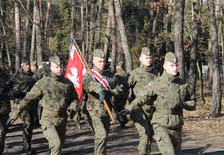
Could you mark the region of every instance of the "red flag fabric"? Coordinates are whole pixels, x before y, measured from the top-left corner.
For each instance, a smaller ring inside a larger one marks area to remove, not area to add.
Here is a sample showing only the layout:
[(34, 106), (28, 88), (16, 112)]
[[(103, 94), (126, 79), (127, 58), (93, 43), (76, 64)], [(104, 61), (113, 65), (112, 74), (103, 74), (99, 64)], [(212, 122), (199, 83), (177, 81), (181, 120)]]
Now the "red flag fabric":
[(84, 65), (79, 55), (75, 46), (73, 44), (69, 57), (69, 59), (66, 71), (65, 77), (69, 79), (69, 80), (73, 82), (75, 88), (78, 95), (78, 99), (79, 103), (80, 103), (82, 96), (83, 91), (82, 88), (83, 86), (82, 81), (83, 75), (84, 75), (86, 70), (85, 69)]

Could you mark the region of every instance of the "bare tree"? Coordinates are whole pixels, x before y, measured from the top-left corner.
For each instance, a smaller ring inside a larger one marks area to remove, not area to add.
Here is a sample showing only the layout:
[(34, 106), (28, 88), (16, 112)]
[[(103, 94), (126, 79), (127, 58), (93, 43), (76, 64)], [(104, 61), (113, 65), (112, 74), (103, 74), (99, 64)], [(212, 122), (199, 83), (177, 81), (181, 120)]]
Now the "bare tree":
[(196, 83), (197, 78), (196, 73), (196, 65), (198, 46), (198, 41), (199, 25), (199, 0), (193, 0), (191, 4), (192, 6), (192, 23), (193, 21), (192, 30), (192, 44), (190, 58), (190, 75), (189, 82), (191, 87), (195, 95)]
[(16, 0), (14, 4), (15, 10), (15, 29), (16, 33), (15, 31), (16, 37), (16, 44), (15, 59), (15, 69), (18, 70), (19, 70), (21, 61), (21, 57), (20, 59), (21, 55), (21, 34), (20, 19), (20, 5), (18, 1), (19, 0)]
[(47, 35), (49, 23), (50, 13), (52, 0), (48, 0), (47, 9), (45, 22), (44, 31), (44, 38), (47, 38)]
[(33, 0), (33, 7), (34, 5), (33, 12), (33, 19), (32, 32), (31, 43), (30, 58), (30, 59), (31, 64), (34, 60), (35, 50), (36, 34), (36, 27), (35, 29), (36, 25), (36, 18), (37, 10), (36, 5), (37, 7), (36, 2), (36, 0)]
[(30, 0), (27, 0), (27, 4), (26, 13), (27, 13), (25, 19), (24, 35), (23, 46), (23, 56), (26, 56), (27, 55), (28, 43), (28, 39), (30, 35), (29, 31), (29, 27), (30, 19), (29, 21), (30, 9), (30, 4), (31, 6), (30, 2), (31, 4)]
[(213, 0), (208, 0), (208, 10), (210, 18), (210, 24), (211, 30), (210, 34), (212, 46), (213, 58), (213, 88), (212, 86), (213, 94), (213, 102), (211, 107), (210, 112), (212, 116), (216, 116), (220, 115), (221, 111), (221, 96), (222, 98), (221, 89), (220, 73), (219, 58), (218, 41), (218, 32), (215, 15), (214, 2)]
[(41, 25), (40, 27), (41, 23), (41, 18), (40, 14), (41, 16), (40, 9), (38, 4), (38, 0), (36, 0), (36, 7), (35, 5), (36, 9), (37, 13), (36, 11), (36, 18), (35, 16), (36, 22), (35, 20), (36, 24), (36, 43), (37, 49), (36, 47), (37, 53), (37, 61), (39, 65), (42, 61), (42, 56), (43, 58), (42, 51), (42, 47), (41, 42), (42, 44), (42, 40)]
[(98, 14), (96, 24), (97, 24), (96, 31), (96, 46), (94, 47), (99, 48), (101, 47), (101, 35), (102, 27), (103, 13), (104, 0), (99, 0)]
[(114, 0), (116, 14), (116, 18), (117, 22), (120, 32), (121, 36), (121, 40), (125, 56), (127, 61), (126, 62), (126, 66), (127, 72), (130, 72), (132, 70), (133, 66), (132, 58), (131, 55), (130, 50), (128, 45), (127, 36), (125, 31), (125, 27), (121, 16), (121, 8), (120, 1), (118, 0)]
[(115, 72), (116, 55), (117, 46), (116, 39), (116, 22), (114, 8), (114, 4), (112, 4), (111, 15), (110, 13), (111, 23), (112, 32), (111, 30), (112, 45), (112, 50), (111, 59), (112, 57), (111, 62), (111, 71), (114, 72)]
[(183, 30), (184, 14), (185, 0), (176, 0), (175, 3), (175, 17), (174, 32), (174, 39), (175, 53), (177, 56), (178, 60), (178, 64), (179, 68), (180, 78), (185, 80), (185, 63), (184, 58), (185, 58), (184, 54), (183, 39)]

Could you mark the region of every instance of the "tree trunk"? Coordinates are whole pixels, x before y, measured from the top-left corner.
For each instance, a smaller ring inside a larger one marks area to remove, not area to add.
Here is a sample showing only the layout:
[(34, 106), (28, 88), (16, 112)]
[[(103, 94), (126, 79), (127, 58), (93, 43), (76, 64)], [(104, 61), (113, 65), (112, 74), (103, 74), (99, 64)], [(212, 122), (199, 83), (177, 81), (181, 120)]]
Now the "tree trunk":
[(49, 25), (50, 13), (52, 0), (48, 0), (47, 8), (46, 17), (45, 24), (44, 28), (45, 26), (44, 31), (44, 37), (46, 40), (47, 36), (48, 28)]
[(121, 36), (121, 40), (125, 56), (126, 56), (126, 66), (127, 72), (130, 72), (132, 70), (133, 66), (132, 59), (130, 51), (128, 44), (127, 37), (125, 30), (125, 28), (121, 15), (121, 8), (120, 1), (118, 0), (114, 0), (115, 5), (116, 17), (116, 18), (120, 32)]
[(31, 44), (30, 59), (31, 64), (34, 60), (35, 53), (35, 49), (36, 35), (36, 13), (37, 15), (36, 11), (37, 13), (36, 9), (37, 11), (36, 4), (36, 0), (33, 0), (33, 7), (34, 5), (33, 12), (33, 20), (32, 31)]
[(185, 80), (185, 62), (184, 58), (185, 58), (184, 54), (183, 39), (183, 30), (184, 14), (185, 0), (176, 0), (175, 3), (175, 15), (174, 34), (174, 39), (175, 53), (178, 59), (178, 66), (180, 75), (179, 77), (184, 80)]
[(115, 45), (117, 45), (116, 40), (116, 23), (115, 14), (114, 9), (115, 11), (114, 6), (114, 4), (112, 4), (111, 15), (110, 13), (111, 23), (112, 32), (111, 30), (112, 43), (112, 47), (111, 62), (111, 71), (114, 72), (115, 72), (116, 55), (116, 53), (117, 46)]
[[(88, 58), (88, 62), (92, 62), (93, 54), (94, 47), (94, 43), (95, 27), (95, 16), (96, 6), (97, 0), (92, 0), (91, 3), (91, 8), (90, 19), (90, 23), (89, 30), (90, 28), (89, 33), (89, 43)], [(91, 65), (90, 68), (92, 67)]]
[(108, 17), (107, 15), (108, 18), (107, 19), (106, 32), (104, 44), (104, 52), (107, 58), (108, 58), (108, 54), (109, 56), (108, 52), (108, 48), (110, 40), (111, 25), (111, 20), (110, 15), (112, 11), (113, 6), (112, 8), (113, 4), (114, 6), (114, 0), (110, 0), (109, 2), (108, 11)]
[[(75, 8), (77, 4), (76, 5), (77, 1), (78, 0), (72, 0), (71, 13), (71, 21), (70, 30), (71, 32), (70, 33), (76, 32), (75, 31), (76, 17), (76, 9)], [(71, 39), (70, 43), (69, 48), (70, 50), (73, 44), (73, 41)]]
[(198, 45), (198, 41), (199, 25), (199, 0), (193, 0), (192, 3), (192, 18), (193, 16), (192, 23), (193, 21), (192, 30), (192, 44), (190, 58), (190, 72), (189, 77), (190, 75), (189, 82), (191, 87), (195, 95), (196, 86), (196, 82), (197, 78), (196, 73), (196, 63), (197, 57)]
[[(1, 16), (0, 14), (1, 18), (1, 28), (2, 34), (4, 41), (7, 54), (8, 62), (9, 66), (9, 70), (11, 74), (13, 73), (12, 68), (11, 60), (9, 50), (8, 40), (7, 40), (5, 28), (5, 13), (3, 11), (5, 5), (3, 4), (2, 6), (2, 1), (0, 0), (0, 12)], [(2, 61), (4, 65), (4, 59), (3, 54), (2, 52), (0, 58), (2, 58)]]
[(43, 23), (43, 0), (39, 0), (39, 13), (40, 23), (39, 21), (40, 25), (41, 35), (43, 35), (44, 26)]
[(36, 25), (37, 23), (36, 28), (36, 42), (37, 56), (37, 60), (38, 64), (41, 64), (43, 55), (42, 54), (42, 47), (41, 42), (42, 44), (41, 26), (40, 28), (41, 22), (40, 10), (37, 0), (36, 3), (36, 7), (35, 5), (36, 9), (36, 15), (35, 20), (36, 18)]
[(172, 14), (173, 10), (172, 3), (173, 5), (173, 0), (169, 0), (168, 15), (167, 20), (168, 18), (167, 29), (167, 33), (166, 48), (166, 52), (168, 52), (171, 48), (171, 42), (170, 44), (171, 40), (172, 32), (171, 33), (172, 19)]
[(220, 115), (221, 111), (221, 96), (222, 98), (221, 90), (220, 73), (219, 59), (218, 42), (218, 32), (217, 28), (215, 15), (214, 4), (213, 0), (208, 0), (208, 10), (210, 18), (210, 22), (211, 32), (210, 36), (211, 36), (212, 47), (213, 57), (214, 62), (213, 65), (213, 88), (212, 86), (213, 94), (213, 102), (211, 107), (210, 112), (212, 116), (216, 116)]
[(212, 90), (213, 76), (213, 59), (212, 46), (211, 39), (209, 39), (208, 44), (208, 55), (207, 53), (208, 61), (208, 79), (207, 86), (209, 90)]
[(101, 48), (101, 36), (102, 26), (103, 14), (103, 10), (104, 0), (99, 0), (99, 2), (98, 15), (96, 25), (97, 23), (96, 34), (96, 46), (94, 47), (98, 48)]
[(81, 0), (81, 7), (80, 5), (81, 9), (81, 34), (80, 39), (82, 43), (82, 52), (85, 56), (85, 44), (84, 37), (85, 39), (84, 35), (85, 37), (85, 31), (84, 16), (84, 0)]
[(30, 8), (30, 2), (31, 4), (30, 0), (27, 0), (27, 9), (26, 10), (27, 14), (25, 18), (25, 24), (24, 33), (23, 48), (23, 57), (27, 56), (28, 52), (27, 54), (28, 50), (27, 52), (28, 48), (29, 50), (28, 46), (29, 48), (28, 43), (28, 38), (30, 37), (29, 28), (29, 22)]
[(15, 69), (18, 70), (19, 70), (21, 62), (21, 57), (20, 59), (21, 55), (21, 35), (20, 20), (20, 5), (18, 1), (19, 0), (16, 0), (15, 3), (15, 21), (16, 37), (16, 48), (15, 63)]

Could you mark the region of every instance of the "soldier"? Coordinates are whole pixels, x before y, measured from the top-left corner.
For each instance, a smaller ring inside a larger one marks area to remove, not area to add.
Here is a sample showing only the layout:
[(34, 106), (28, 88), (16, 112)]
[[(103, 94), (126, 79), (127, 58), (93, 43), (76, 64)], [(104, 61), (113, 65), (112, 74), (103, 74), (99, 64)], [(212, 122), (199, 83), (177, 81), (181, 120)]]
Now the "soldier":
[[(122, 62), (121, 60), (117, 62), (116, 67), (116, 71), (115, 75), (119, 82), (119, 85), (123, 84), (124, 81), (128, 74), (124, 71), (123, 66), (123, 60)], [(118, 98), (114, 98), (114, 103), (116, 107), (117, 111), (120, 111), (124, 109), (129, 93), (128, 90), (123, 92), (124, 95), (123, 95)], [(119, 128), (123, 129), (124, 127), (125, 129), (125, 124), (126, 122), (120, 122), (120, 124), (121, 124)], [(126, 121), (127, 121), (127, 120), (126, 116), (125, 118), (122, 118)]]
[[(139, 59), (141, 63), (140, 67), (137, 68), (131, 72), (127, 82), (128, 82), (128, 88), (130, 88), (131, 92), (131, 96), (129, 99), (130, 104), (135, 98), (135, 96), (144, 86), (148, 84), (148, 82), (153, 80), (154, 79), (158, 76), (159, 72), (153, 67), (152, 62), (153, 59), (152, 54), (149, 49), (150, 48), (144, 47), (141, 52)], [(153, 100), (149, 100), (141, 109), (131, 113), (130, 117), (133, 121), (136, 128), (139, 134), (140, 139), (138, 148), (139, 152), (139, 154), (146, 154), (150, 153), (151, 149), (152, 136), (153, 134), (152, 128), (150, 122), (150, 112), (151, 108), (150, 104), (152, 104)]]
[(136, 95), (136, 99), (125, 109), (121, 113), (125, 115), (126, 114), (143, 105), (149, 101), (153, 96), (157, 96), (155, 103), (154, 101), (155, 111), (151, 121), (155, 135), (154, 136), (156, 140), (161, 153), (163, 154), (180, 155), (181, 151), (181, 139), (183, 120), (183, 109), (190, 110), (194, 110), (195, 106), (195, 97), (192, 91), (187, 83), (183, 80), (178, 77), (178, 71), (177, 58), (175, 54), (169, 51), (165, 56), (164, 66), (163, 64), (164, 71), (162, 75), (155, 80), (150, 82)]
[(33, 61), (32, 63), (31, 61), (31, 71), (34, 73), (36, 73), (37, 69), (37, 61)]
[(105, 55), (102, 49), (95, 49), (93, 53), (93, 69), (101, 76), (102, 76), (101, 80), (107, 80), (112, 90), (108, 91), (103, 87), (101, 85), (98, 81), (94, 81), (91, 76), (91, 75), (86, 74), (83, 78), (83, 87), (86, 92), (88, 96), (88, 99), (86, 103), (86, 107), (90, 115), (95, 133), (95, 143), (94, 154), (97, 155), (105, 155), (106, 153), (106, 148), (107, 138), (109, 131), (110, 122), (110, 118), (105, 106), (103, 103), (104, 98), (108, 104), (111, 110), (110, 98), (111, 96), (121, 94), (122, 90), (122, 86), (116, 87), (118, 82), (115, 78), (114, 74), (108, 70), (104, 70), (106, 62), (105, 59)]
[(4, 70), (4, 64), (3, 66), (2, 61), (0, 57), (0, 154), (2, 154), (4, 150), (5, 140), (6, 132), (8, 129), (7, 125), (6, 127), (6, 122), (9, 116), (10, 108), (10, 99), (8, 95), (7, 94), (7, 90), (3, 92), (2, 88), (4, 87), (6, 83), (9, 79), (10, 78), (9, 74), (7, 74)]
[[(15, 103), (18, 104), (19, 104), (20, 101), (25, 95), (32, 87), (34, 85), (34, 81), (32, 78), (33, 74), (30, 69), (30, 63), (28, 58), (26, 57), (25, 56), (22, 60), (21, 66), (23, 66), (23, 69), (17, 78), (15, 79), (13, 89), (8, 92), (8, 94), (10, 97), (14, 97), (16, 98)], [(33, 109), (36, 109), (37, 105), (38, 104), (35, 104), (30, 107), (22, 112), (20, 115), (20, 117), (23, 122), (23, 126), (22, 128), (23, 132), (22, 137), (23, 135), (23, 140), (24, 144), (22, 152), (23, 151), (24, 153), (24, 151), (28, 154), (32, 154), (33, 151), (31, 149), (31, 142), (33, 130), (33, 124), (34, 118), (36, 111)]]
[(54, 56), (52, 59), (50, 68), (51, 72), (49, 77), (45, 77), (38, 81), (36, 83), (29, 93), (24, 98), (13, 112), (7, 122), (8, 124), (12, 124), (15, 120), (20, 112), (24, 111), (29, 105), (32, 105), (32, 100), (41, 99), (39, 103), (42, 107), (42, 110), (40, 122), (43, 133), (49, 143), (49, 147), (52, 155), (57, 155), (61, 154), (61, 150), (65, 140), (66, 125), (67, 119), (67, 109), (70, 104), (70, 108), (69, 110), (70, 114), (70, 118), (73, 118), (78, 105), (78, 101), (77, 94), (74, 87), (73, 83), (63, 76), (63, 64), (58, 56)]
[(50, 70), (50, 65), (47, 65), (47, 63), (43, 61), (44, 62), (40, 62), (42, 63), (38, 66), (38, 69), (34, 75), (33, 74), (33, 79), (37, 81), (44, 77), (50, 76), (49, 75), (51, 71)]

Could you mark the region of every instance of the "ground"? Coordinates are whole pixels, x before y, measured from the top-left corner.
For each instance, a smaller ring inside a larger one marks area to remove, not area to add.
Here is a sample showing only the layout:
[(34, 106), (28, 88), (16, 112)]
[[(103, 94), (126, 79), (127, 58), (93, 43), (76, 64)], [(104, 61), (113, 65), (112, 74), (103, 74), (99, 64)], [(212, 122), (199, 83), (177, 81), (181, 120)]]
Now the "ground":
[[(212, 97), (210, 91), (207, 89), (204, 94), (206, 103), (202, 104), (199, 93), (197, 93), (197, 107), (195, 111), (184, 111), (184, 119), (185, 123), (183, 127), (182, 142), (182, 155), (194, 155), (198, 154), (215, 155), (224, 155), (224, 120), (222, 114), (220, 117), (214, 118), (210, 116), (209, 111), (211, 104)], [(118, 124), (111, 125), (111, 131), (108, 138), (108, 142), (107, 155), (135, 155), (139, 154), (137, 149), (139, 140), (137, 132), (135, 128), (133, 127), (132, 122), (129, 122), (126, 129), (121, 130), (117, 129)], [(93, 155), (94, 143), (94, 136), (88, 126), (82, 126), (81, 130), (76, 129), (73, 122), (69, 121), (67, 128), (67, 136), (65, 144), (62, 151), (62, 154), (69, 155)], [(24, 155), (26, 154), (21, 152), (23, 145), (21, 133), (21, 121), (17, 120), (9, 129), (9, 133), (7, 134), (6, 143), (12, 147), (10, 147), (5, 149), (5, 155), (17, 155), (19, 154)], [(44, 137), (39, 127), (34, 130), (32, 143), (32, 147), (36, 154), (41, 155), (49, 154), (49, 150), (47, 141)], [(151, 155), (160, 155), (157, 145), (155, 141), (153, 141)], [(224, 111), (221, 112), (224, 114)]]

